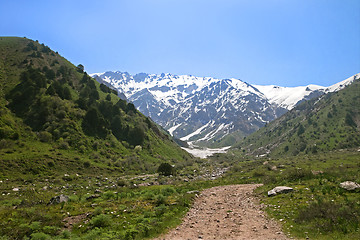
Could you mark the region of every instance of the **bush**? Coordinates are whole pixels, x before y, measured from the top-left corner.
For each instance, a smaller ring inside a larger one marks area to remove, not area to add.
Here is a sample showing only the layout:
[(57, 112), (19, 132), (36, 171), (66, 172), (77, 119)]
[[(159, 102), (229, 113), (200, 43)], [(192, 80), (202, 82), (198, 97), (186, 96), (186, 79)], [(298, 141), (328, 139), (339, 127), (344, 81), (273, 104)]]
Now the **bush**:
[(40, 232), (36, 233), (31, 234), (31, 239), (34, 240), (46, 240), (51, 239), (51, 236), (48, 235), (44, 233)]
[(107, 227), (111, 225), (111, 221), (112, 221), (110, 216), (109, 215), (101, 214), (95, 217), (90, 221), (91, 225), (95, 228), (96, 227), (100, 228), (105, 227)]
[(314, 177), (314, 176), (311, 171), (307, 169), (295, 168), (293, 169), (291, 169), (286, 172), (285, 177), (286, 180), (291, 181), (310, 179)]
[(168, 163), (163, 163), (158, 167), (157, 171), (160, 175), (169, 176), (173, 174), (174, 172), (174, 168)]
[(166, 203), (166, 197), (164, 195), (160, 194), (156, 196), (156, 205), (158, 206), (162, 205)]
[(66, 150), (69, 149), (70, 146), (69, 146), (68, 142), (64, 141), (62, 141), (61, 143), (60, 141), (59, 148), (60, 149)]
[(127, 185), (126, 181), (122, 179), (121, 179), (117, 181), (117, 185), (120, 187), (123, 187)]
[(91, 165), (90, 161), (85, 161), (83, 164), (85, 168), (89, 168)]
[(168, 196), (171, 195), (176, 192), (174, 188), (172, 187), (166, 187), (162, 189), (161, 188), (161, 192), (164, 196)]
[(40, 141), (43, 142), (50, 142), (52, 139), (52, 134), (46, 131), (41, 131), (43, 132), (39, 132), (38, 136)]

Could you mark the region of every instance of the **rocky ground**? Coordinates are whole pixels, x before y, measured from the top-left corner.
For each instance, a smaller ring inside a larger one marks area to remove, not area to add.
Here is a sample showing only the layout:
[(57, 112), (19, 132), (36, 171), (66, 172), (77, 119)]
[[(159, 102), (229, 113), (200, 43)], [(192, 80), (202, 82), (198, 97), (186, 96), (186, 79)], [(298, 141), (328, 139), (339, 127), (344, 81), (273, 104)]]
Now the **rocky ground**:
[(270, 239), (275, 239), (279, 240), (288, 239), (286, 235), (281, 230), (280, 226), (272, 220), (268, 219), (265, 213), (261, 208), (256, 198), (253, 193), (253, 190), (260, 185), (256, 184), (245, 184), (243, 185), (220, 186), (204, 190), (197, 198), (192, 207), (183, 220), (182, 224), (175, 229), (171, 230), (168, 234), (161, 236), (156, 240), (174, 240), (179, 239), (183, 240), (194, 239), (217, 239), (221, 240), (230, 239), (257, 239), (261, 240)]

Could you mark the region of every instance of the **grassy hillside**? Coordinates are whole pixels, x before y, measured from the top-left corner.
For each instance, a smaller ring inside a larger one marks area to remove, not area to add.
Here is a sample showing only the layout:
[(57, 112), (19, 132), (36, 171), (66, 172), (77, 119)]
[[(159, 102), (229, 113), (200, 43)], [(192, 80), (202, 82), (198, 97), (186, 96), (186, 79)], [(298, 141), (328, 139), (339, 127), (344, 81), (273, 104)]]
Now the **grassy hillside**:
[(239, 148), (243, 151), (252, 155), (287, 156), (310, 153), (315, 154), (319, 152), (328, 152), (336, 149), (355, 148), (360, 146), (360, 79), (354, 81), (351, 85), (340, 91), (324, 95), (319, 98), (310, 100), (303, 103), (269, 124), (255, 133), (247, 137), (242, 141), (236, 144), (235, 148)]
[[(167, 186), (138, 187), (138, 185), (156, 185), (170, 181), (181, 181), (173, 178), (158, 176), (156, 172), (161, 163), (169, 163), (175, 166), (175, 172), (179, 175), (199, 167), (193, 157), (179, 147), (164, 131), (159, 129), (153, 122), (135, 109), (134, 105), (118, 98), (117, 93), (88, 76), (82, 65), (75, 66), (45, 45), (25, 38), (9, 37), (0, 37), (0, 220), (0, 239), (106, 239), (110, 238), (123, 239), (143, 238), (161, 233), (166, 227), (176, 224), (189, 205), (191, 196), (187, 194), (187, 187), (175, 190)], [(61, 194), (68, 195), (68, 201), (60, 204), (50, 204), (50, 199)]]
[[(46, 164), (51, 158), (56, 167), (68, 169), (70, 163), (62, 164), (67, 158), (78, 159), (74, 166), (86, 166), (126, 173), (137, 172), (154, 172), (160, 163), (166, 161), (174, 164), (182, 162), (191, 161), (191, 156), (182, 150), (150, 120), (137, 111), (134, 105), (118, 98), (114, 91), (90, 78), (84, 70), (82, 65), (75, 66), (43, 44), (25, 38), (7, 37), (0, 37), (0, 83), (1, 87), (0, 98), (1, 109), (0, 116), (0, 151), (1, 159), (0, 164), (4, 166), (3, 176), (15, 171), (26, 174), (29, 169), (42, 173), (53, 170)], [(64, 155), (57, 153), (64, 150)]]

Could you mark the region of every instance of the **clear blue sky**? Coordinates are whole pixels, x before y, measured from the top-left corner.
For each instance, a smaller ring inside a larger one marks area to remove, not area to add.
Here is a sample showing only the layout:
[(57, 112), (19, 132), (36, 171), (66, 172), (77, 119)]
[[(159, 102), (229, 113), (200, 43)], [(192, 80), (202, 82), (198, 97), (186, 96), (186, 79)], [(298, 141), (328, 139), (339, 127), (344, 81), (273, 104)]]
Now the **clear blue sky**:
[(327, 86), (360, 72), (360, 0), (132, 0), (63, 0), (59, 1), (39, 0), (0, 0), (0, 36), (24, 36), (44, 43), (75, 64), (83, 64), (88, 73), (116, 70), (131, 72), (189, 74), (197, 76), (211, 76), (221, 78), (238, 78), (253, 84), (273, 84), (283, 86), (292, 86), (314, 84)]

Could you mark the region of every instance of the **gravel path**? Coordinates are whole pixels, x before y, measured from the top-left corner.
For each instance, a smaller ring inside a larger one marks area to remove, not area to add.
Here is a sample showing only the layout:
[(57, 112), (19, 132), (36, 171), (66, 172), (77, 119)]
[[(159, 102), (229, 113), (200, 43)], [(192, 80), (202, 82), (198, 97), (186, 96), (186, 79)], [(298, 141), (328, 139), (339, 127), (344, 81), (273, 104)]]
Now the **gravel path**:
[(270, 239), (274, 239), (279, 240), (288, 239), (277, 223), (267, 218), (265, 214), (261, 209), (256, 198), (254, 197), (253, 190), (262, 185), (254, 184), (220, 186), (204, 190), (195, 201), (194, 204), (183, 220), (182, 224), (165, 235), (159, 237), (157, 240), (166, 240), (211, 239), (225, 240), (226, 239), (257, 239), (261, 240)]

